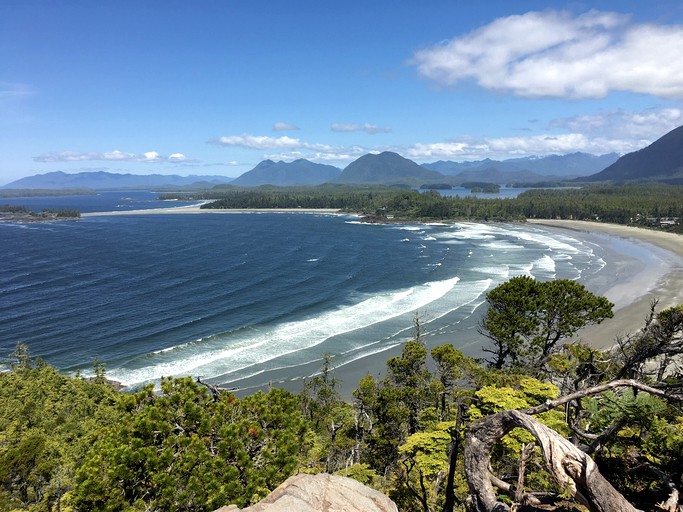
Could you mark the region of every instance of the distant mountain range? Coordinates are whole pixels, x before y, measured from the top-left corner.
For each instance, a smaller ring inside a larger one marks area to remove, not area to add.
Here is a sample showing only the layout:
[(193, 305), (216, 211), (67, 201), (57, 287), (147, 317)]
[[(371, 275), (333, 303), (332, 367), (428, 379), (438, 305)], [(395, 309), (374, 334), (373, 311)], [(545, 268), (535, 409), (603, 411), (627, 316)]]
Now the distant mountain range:
[(583, 182), (612, 181), (620, 182), (633, 181), (657, 181), (675, 184), (683, 184), (683, 125), (671, 131), (643, 149), (624, 155), (611, 165), (596, 174), (579, 180)]
[[(489, 159), (465, 162), (439, 161), (433, 163), (423, 164), (425, 168), (461, 178), (465, 181), (473, 180), (488, 181), (494, 180), (495, 183), (508, 183), (512, 181), (544, 181), (562, 179), (567, 179), (594, 174), (615, 162), (620, 157), (616, 152), (598, 156), (580, 152), (576, 152), (565, 155), (551, 155), (543, 157), (528, 157), (511, 159), (500, 161)], [(483, 179), (485, 174), (489, 175), (492, 179)]]
[(264, 160), (251, 170), (243, 174), (231, 182), (231, 185), (249, 187), (268, 184), (279, 186), (304, 185), (317, 185), (332, 181), (338, 178), (342, 171), (336, 167), (312, 162), (305, 159), (299, 159), (289, 163), (281, 161)]
[(597, 156), (584, 153), (519, 158), (500, 161), (488, 159), (471, 162), (441, 161), (420, 165), (394, 152), (373, 153), (362, 156), (342, 169), (301, 159), (291, 162), (265, 160), (236, 179), (218, 176), (139, 175), (110, 173), (101, 171), (69, 174), (60, 171), (23, 178), (0, 188), (33, 189), (85, 188), (98, 190), (131, 189), (160, 189), (166, 187), (210, 188), (222, 184), (249, 187), (269, 184), (279, 186), (304, 185), (316, 185), (328, 182), (350, 184), (400, 184), (414, 186), (433, 183), (457, 185), (467, 182), (484, 182), (502, 184), (521, 182), (532, 183), (570, 181), (590, 182), (605, 181), (658, 181), (683, 184), (683, 127), (679, 127), (665, 135), (647, 147), (619, 158), (616, 153)]
[(195, 188), (206, 188), (221, 184), (229, 183), (232, 179), (224, 176), (187, 176), (154, 174), (150, 175), (143, 175), (112, 173), (103, 171), (81, 172), (71, 174), (57, 171), (44, 174), (40, 174), (19, 179), (0, 188), (10, 189), (45, 189), (84, 188), (98, 190), (133, 189), (144, 189), (170, 187), (182, 187), (195, 186)]

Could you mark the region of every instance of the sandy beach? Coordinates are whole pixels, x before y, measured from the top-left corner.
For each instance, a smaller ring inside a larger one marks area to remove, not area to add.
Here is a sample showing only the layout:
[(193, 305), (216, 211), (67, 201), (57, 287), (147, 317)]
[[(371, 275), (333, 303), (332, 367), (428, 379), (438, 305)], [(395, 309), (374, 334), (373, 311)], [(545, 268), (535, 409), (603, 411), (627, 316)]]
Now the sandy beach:
[[(600, 295), (604, 295), (615, 304), (614, 317), (598, 325), (587, 327), (578, 333), (577, 338), (601, 350), (610, 349), (617, 337), (638, 331), (643, 325), (653, 299), (659, 300), (658, 310), (683, 303), (683, 236), (674, 234), (624, 226), (580, 221), (548, 220), (535, 220), (529, 222), (543, 228), (558, 232), (571, 230), (577, 238), (594, 241), (603, 247), (616, 247), (612, 254), (615, 261), (608, 261), (607, 269), (620, 275), (619, 283), (604, 290), (596, 290), (589, 282), (587, 287)], [(348, 399), (361, 378), (369, 373), (382, 378), (386, 372), (386, 360), (401, 353), (398, 347), (350, 363), (338, 369), (336, 376), (342, 380), (342, 394)], [(425, 337), (429, 347), (452, 343), (462, 349), (465, 354), (477, 357), (481, 356), (482, 337), (475, 330), (452, 339), (444, 337)], [(636, 256), (637, 264), (622, 265), (623, 254), (617, 252), (620, 239), (632, 242), (626, 247), (633, 247), (635, 241), (643, 253)], [(655, 253), (652, 258), (643, 258), (651, 252)], [(461, 346), (463, 341), (467, 342), (467, 346)]]
[(104, 212), (90, 212), (81, 214), (81, 218), (104, 216), (111, 216), (163, 214), (225, 214), (248, 213), (300, 213), (323, 214), (338, 214), (338, 209), (288, 208), (250, 209), (203, 209), (198, 206), (190, 206), (188, 207), (170, 207), (136, 210), (124, 210)]
[[(529, 224), (552, 231), (565, 232), (599, 246), (606, 251), (606, 271), (617, 280), (611, 279), (612, 284), (606, 287), (597, 282), (586, 283), (588, 289), (607, 298), (615, 304), (614, 317), (598, 325), (589, 327), (579, 332), (578, 338), (599, 349), (606, 349), (613, 345), (617, 337), (633, 333), (642, 327), (652, 301), (659, 300), (658, 310), (683, 303), (683, 236), (674, 234), (632, 227), (583, 221), (555, 220), (529, 220)], [(337, 214), (338, 210), (330, 209), (202, 209), (197, 206), (106, 212), (84, 213), (82, 217), (117, 215), (197, 214), (282, 213)], [(342, 381), (342, 393), (348, 396), (363, 376), (369, 373), (380, 376), (384, 374), (387, 359), (401, 353), (399, 347), (351, 362), (337, 369), (337, 375)], [(457, 339), (427, 339), (429, 346), (452, 342), (458, 346), (469, 337), (470, 343), (462, 349), (467, 355), (481, 356), (481, 336), (473, 332)], [(294, 389), (299, 386), (295, 383), (289, 383)], [(634, 249), (638, 254), (631, 254)]]
[(549, 228), (596, 234), (602, 234), (629, 240), (643, 242), (643, 247), (653, 246), (659, 250), (656, 264), (661, 268), (653, 268), (648, 265), (631, 275), (625, 275), (619, 284), (601, 293), (615, 303), (614, 318), (605, 321), (599, 325), (588, 327), (580, 332), (580, 338), (599, 349), (608, 349), (617, 337), (633, 333), (642, 327), (652, 301), (658, 300), (658, 310), (683, 303), (683, 236), (675, 234), (634, 227), (585, 221), (557, 220), (528, 220), (529, 223)]

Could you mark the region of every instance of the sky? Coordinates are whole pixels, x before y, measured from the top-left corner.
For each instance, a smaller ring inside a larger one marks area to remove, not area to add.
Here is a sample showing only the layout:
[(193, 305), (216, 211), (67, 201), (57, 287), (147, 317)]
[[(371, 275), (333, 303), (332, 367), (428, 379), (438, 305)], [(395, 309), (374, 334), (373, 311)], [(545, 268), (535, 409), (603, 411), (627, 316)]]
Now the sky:
[(265, 159), (290, 161), (301, 158), (342, 168), (368, 152), (394, 151), (417, 162), (482, 160), (583, 152), (599, 155), (612, 152), (623, 154), (640, 149), (683, 123), (683, 1), (633, 0), (579, 2), (422, 0), (417, 1), (257, 1), (210, 0), (184, 1), (0, 0), (0, 186), (25, 176), (50, 172), (108, 171), (122, 173), (239, 176)]

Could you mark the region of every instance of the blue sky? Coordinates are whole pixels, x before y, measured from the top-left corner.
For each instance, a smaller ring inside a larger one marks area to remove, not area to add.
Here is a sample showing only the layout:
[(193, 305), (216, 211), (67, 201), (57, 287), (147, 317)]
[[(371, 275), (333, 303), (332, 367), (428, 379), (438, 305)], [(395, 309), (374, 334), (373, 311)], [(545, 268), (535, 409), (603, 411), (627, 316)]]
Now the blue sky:
[(299, 157), (343, 167), (366, 152), (392, 150), (416, 161), (500, 159), (546, 154), (629, 152), (643, 147), (683, 123), (683, 3), (675, 0), (566, 2), (502, 1), (343, 2), (295, 1), (288, 2), (182, 1), (0, 0), (0, 185), (24, 176), (52, 171), (79, 172), (89, 170), (133, 173), (239, 175), (266, 158), (291, 161)]

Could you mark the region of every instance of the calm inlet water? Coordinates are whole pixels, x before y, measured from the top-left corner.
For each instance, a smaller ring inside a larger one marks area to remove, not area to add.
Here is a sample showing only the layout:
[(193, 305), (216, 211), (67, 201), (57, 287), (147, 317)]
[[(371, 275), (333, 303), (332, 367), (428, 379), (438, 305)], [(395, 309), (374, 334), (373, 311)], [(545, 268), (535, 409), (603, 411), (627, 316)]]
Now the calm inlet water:
[(336, 366), (398, 346), (411, 336), (414, 315), (418, 311), (429, 337), (446, 338), (463, 347), (477, 338), (474, 327), (487, 291), (514, 275), (529, 274), (540, 279), (569, 278), (588, 283), (600, 275), (605, 264), (599, 246), (532, 226), (487, 224), (361, 225), (353, 217), (306, 214), (251, 213), (247, 214), (209, 214), (110, 216), (85, 218), (77, 222), (0, 225), (0, 354), (9, 354), (17, 342), (27, 343), (32, 351), (63, 371), (89, 373), (96, 357), (106, 363), (108, 376), (132, 387), (170, 375), (199, 375), (218, 384), (244, 388), (307, 376), (327, 352), (334, 355)]

